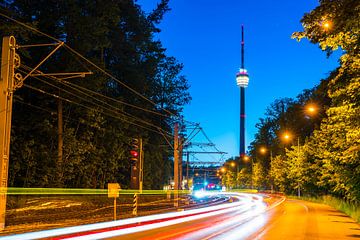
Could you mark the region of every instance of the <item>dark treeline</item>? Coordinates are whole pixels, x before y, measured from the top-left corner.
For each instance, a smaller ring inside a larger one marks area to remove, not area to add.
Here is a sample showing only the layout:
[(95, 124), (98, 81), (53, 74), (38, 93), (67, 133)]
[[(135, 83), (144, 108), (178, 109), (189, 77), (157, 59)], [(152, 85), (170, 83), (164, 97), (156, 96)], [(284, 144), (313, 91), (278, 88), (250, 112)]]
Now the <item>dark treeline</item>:
[[(13, 1), (0, 1), (1, 13), (5, 14), (62, 41), (86, 58), (85, 59), (63, 46), (38, 69), (45, 73), (82, 72), (93, 72), (84, 78), (74, 78), (61, 80), (50, 77), (30, 77), (25, 80), (25, 85), (15, 92), (14, 99), (11, 141), (11, 158), (9, 168), (9, 186), (26, 187), (59, 187), (106, 188), (107, 182), (119, 182), (122, 188), (129, 187), (130, 175), (129, 144), (133, 137), (139, 136), (143, 138), (145, 155), (144, 187), (158, 189), (167, 181), (171, 173), (171, 154), (164, 138), (158, 129), (171, 134), (174, 118), (180, 116), (184, 105), (189, 103), (190, 99), (187, 80), (181, 73), (183, 67), (175, 58), (166, 55), (164, 47), (155, 35), (161, 31), (158, 27), (165, 13), (169, 11), (168, 0), (162, 0), (152, 12), (146, 14), (134, 0), (103, 1), (85, 0), (37, 1), (15, 0)], [(15, 23), (7, 18), (0, 17), (0, 36), (14, 35), (19, 45), (54, 43), (52, 39)], [(49, 47), (20, 48), (21, 66), (16, 70), (24, 76), (46, 56), (55, 46)], [(63, 119), (63, 155), (58, 157), (58, 126), (59, 112)], [(105, 74), (86, 61), (91, 61), (115, 77), (115, 79)], [(142, 95), (137, 94), (125, 87), (123, 83)], [(46, 93), (41, 93), (37, 89), (42, 89)]]
[[(328, 78), (321, 81), (319, 85), (311, 89), (304, 91), (294, 99), (286, 98), (275, 100), (267, 109), (264, 117), (257, 124), (258, 131), (248, 151), (253, 163), (252, 170), (250, 160), (237, 176), (238, 184), (252, 185), (257, 188), (268, 189), (272, 187), (276, 190), (292, 194), (297, 194), (299, 189), (301, 194), (312, 195), (330, 194), (354, 202), (360, 202), (360, 72), (359, 41), (360, 23), (360, 2), (355, 0), (321, 0), (319, 6), (303, 17), (302, 22), (305, 31), (293, 33), (293, 37), (297, 39), (307, 38), (329, 54), (340, 47), (343, 54), (339, 60), (340, 66), (329, 74)], [(230, 176), (223, 181), (235, 185), (236, 176), (232, 176), (233, 181), (229, 180)], [(312, 103), (313, 111), (308, 110)], [(287, 132), (289, 139), (284, 139)], [(251, 179), (251, 169), (253, 174)]]

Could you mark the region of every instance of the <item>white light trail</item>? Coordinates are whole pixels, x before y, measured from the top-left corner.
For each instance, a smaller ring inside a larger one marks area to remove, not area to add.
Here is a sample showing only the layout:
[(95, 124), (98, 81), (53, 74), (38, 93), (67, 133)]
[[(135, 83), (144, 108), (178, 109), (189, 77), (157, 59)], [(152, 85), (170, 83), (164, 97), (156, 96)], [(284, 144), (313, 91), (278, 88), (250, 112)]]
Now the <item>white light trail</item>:
[[(144, 231), (194, 220), (226, 213), (236, 211), (246, 211), (255, 206), (261, 204), (263, 204), (260, 198), (256, 200), (253, 196), (249, 194), (226, 192), (222, 192), (218, 194), (229, 195), (236, 198), (240, 201), (231, 203), (227, 203), (215, 206), (208, 207), (190, 210), (179, 212), (175, 212), (145, 216), (115, 221), (91, 224), (43, 231), (0, 237), (3, 240), (20, 240), (37, 239), (53, 237), (57, 236), (57, 240), (62, 238), (58, 237), (63, 235), (65, 239), (79, 240), (84, 239), (99, 239)], [(125, 228), (110, 231), (90, 234), (76, 237), (66, 238), (66, 235), (68, 235), (90, 231), (94, 231), (102, 229), (120, 227), (122, 226)], [(139, 226), (133, 226), (125, 227), (129, 225), (139, 223), (144, 224)], [(175, 217), (180, 217), (177, 219), (166, 220)], [(164, 221), (154, 223), (152, 222), (162, 220)]]

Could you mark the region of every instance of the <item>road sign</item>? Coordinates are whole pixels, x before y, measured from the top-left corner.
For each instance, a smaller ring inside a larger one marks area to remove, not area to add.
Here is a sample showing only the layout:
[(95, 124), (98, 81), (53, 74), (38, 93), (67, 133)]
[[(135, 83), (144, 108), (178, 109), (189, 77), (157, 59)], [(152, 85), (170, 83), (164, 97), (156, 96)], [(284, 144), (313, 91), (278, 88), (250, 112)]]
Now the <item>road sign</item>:
[(119, 197), (119, 195), (120, 185), (117, 183), (108, 183), (108, 197), (111, 198), (115, 198)]

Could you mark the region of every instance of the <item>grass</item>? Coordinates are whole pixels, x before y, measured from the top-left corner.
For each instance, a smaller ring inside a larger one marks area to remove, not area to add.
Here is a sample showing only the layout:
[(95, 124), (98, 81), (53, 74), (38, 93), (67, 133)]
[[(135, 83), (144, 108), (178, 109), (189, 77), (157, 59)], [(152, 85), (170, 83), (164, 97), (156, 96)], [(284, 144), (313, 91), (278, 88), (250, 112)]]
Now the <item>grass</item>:
[(336, 198), (332, 196), (326, 195), (327, 196), (315, 197), (298, 197), (292, 196), (292, 198), (300, 199), (313, 202), (322, 203), (330, 206), (346, 214), (352, 218), (357, 222), (360, 223), (360, 205), (346, 201), (345, 200)]

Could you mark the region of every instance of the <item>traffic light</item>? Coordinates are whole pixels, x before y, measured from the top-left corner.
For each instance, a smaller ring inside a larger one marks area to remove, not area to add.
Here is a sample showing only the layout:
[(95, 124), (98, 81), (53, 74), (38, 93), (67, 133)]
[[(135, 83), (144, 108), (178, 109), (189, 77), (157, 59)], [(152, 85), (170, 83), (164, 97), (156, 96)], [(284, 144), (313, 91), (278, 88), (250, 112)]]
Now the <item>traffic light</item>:
[(131, 142), (130, 149), (130, 160), (135, 162), (138, 161), (139, 157), (139, 139), (135, 138), (133, 138)]

